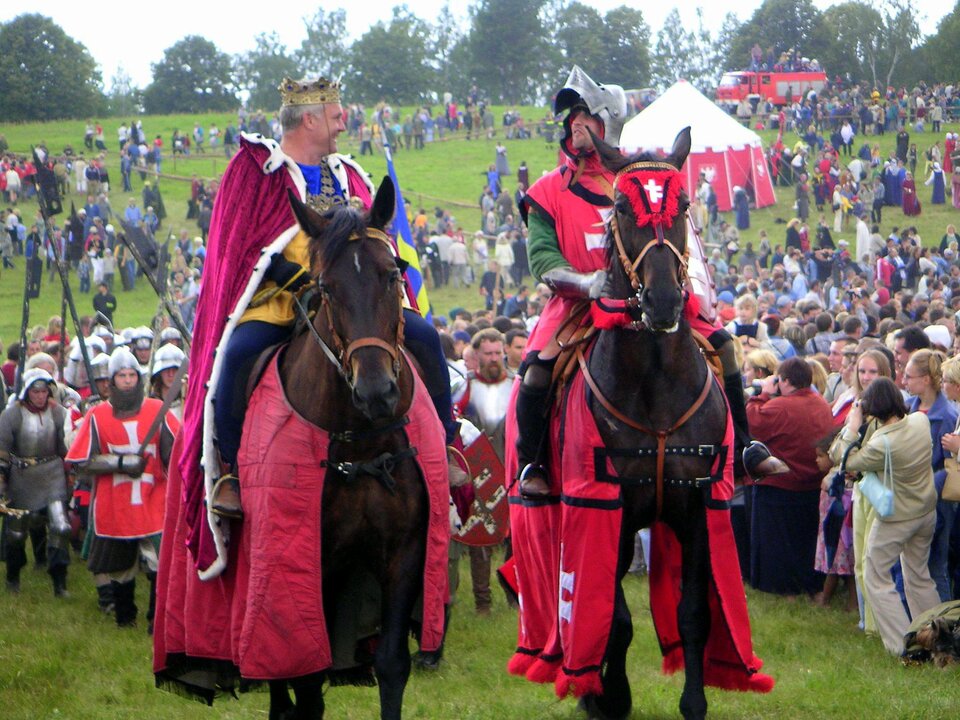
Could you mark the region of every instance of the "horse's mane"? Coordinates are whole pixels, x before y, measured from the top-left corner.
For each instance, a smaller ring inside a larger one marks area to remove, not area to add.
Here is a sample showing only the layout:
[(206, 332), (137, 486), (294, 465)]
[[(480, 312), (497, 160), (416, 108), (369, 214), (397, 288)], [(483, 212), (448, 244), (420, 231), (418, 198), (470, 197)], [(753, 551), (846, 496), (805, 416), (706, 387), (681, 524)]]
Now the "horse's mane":
[(311, 237), (309, 247), (309, 253), (312, 260), (312, 268), (315, 274), (322, 268), (329, 267), (343, 250), (352, 237), (359, 235), (363, 237), (367, 228), (367, 215), (349, 206), (337, 206), (322, 215), (324, 222), (324, 229), (321, 235)]

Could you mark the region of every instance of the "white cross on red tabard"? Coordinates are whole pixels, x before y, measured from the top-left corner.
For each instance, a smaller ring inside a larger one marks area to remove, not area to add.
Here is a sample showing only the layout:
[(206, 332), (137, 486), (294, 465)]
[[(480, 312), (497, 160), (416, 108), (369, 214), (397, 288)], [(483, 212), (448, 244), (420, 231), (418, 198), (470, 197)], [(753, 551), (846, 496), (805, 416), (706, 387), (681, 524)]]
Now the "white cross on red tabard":
[[(154, 477), (151, 473), (145, 472), (136, 479), (122, 473), (113, 473), (113, 486), (118, 487), (125, 483), (131, 483), (131, 505), (143, 505), (142, 488), (142, 483), (146, 483), (152, 486), (155, 482)], [(139, 442), (137, 434), (138, 424), (136, 420), (130, 420), (122, 423), (127, 435), (128, 444), (124, 445), (107, 443), (108, 448), (111, 453), (121, 454), (135, 454), (139, 449)]]

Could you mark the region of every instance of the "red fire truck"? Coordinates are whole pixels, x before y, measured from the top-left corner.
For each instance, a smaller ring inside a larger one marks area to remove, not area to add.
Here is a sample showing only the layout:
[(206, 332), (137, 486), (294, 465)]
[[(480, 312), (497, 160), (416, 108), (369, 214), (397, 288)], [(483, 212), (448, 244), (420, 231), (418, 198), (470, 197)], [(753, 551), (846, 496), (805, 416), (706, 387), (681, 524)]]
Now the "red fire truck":
[(793, 99), (801, 97), (811, 89), (819, 93), (828, 81), (825, 72), (764, 72), (738, 71), (725, 73), (720, 81), (716, 94), (717, 103), (732, 113), (743, 98), (753, 101), (754, 108), (759, 101), (769, 99), (777, 108), (787, 104), (786, 96), (788, 91)]

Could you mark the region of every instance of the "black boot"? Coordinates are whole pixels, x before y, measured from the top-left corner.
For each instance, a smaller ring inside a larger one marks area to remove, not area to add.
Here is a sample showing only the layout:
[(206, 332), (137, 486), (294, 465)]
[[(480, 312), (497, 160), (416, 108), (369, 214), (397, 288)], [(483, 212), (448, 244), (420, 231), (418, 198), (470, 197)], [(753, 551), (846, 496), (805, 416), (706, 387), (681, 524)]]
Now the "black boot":
[(67, 565), (56, 565), (49, 570), (52, 579), (54, 596), (58, 598), (66, 598), (70, 596), (67, 590)]
[(124, 583), (112, 582), (115, 605), (116, 621), (118, 627), (135, 627), (138, 609), (135, 603), (135, 594), (136, 582), (135, 579)]
[(413, 657), (414, 666), (420, 669), (427, 670), (437, 670), (443, 655), (446, 634), (448, 630), (452, 611), (451, 604), (446, 604), (444, 611), (444, 622), (443, 639), (439, 647), (433, 651), (426, 651), (418, 650)]
[(8, 592), (16, 594), (20, 592), (20, 568), (12, 569), (8, 561), (7, 565), (6, 578), (6, 588)]
[(26, 563), (26, 551), (24, 545), (16, 545), (11, 543), (7, 543), (5, 549), (6, 573), (6, 589), (12, 593), (20, 593), (20, 574), (22, 569)]
[(539, 387), (522, 383), (517, 396), (516, 411), (518, 433), (517, 442), (520, 494), (529, 497), (544, 497), (550, 494), (549, 478), (545, 465), (545, 449), (548, 419), (547, 414), (551, 394), (550, 387)]
[(98, 606), (101, 612), (105, 614), (112, 614), (115, 610), (115, 599), (113, 583), (108, 583), (103, 585), (97, 586), (98, 602)]
[(780, 459), (772, 455), (767, 447), (762, 442), (751, 440), (742, 385), (741, 375), (738, 373), (724, 376), (724, 387), (734, 427), (734, 477), (748, 476), (756, 482), (766, 476), (789, 473), (789, 467)]
[(148, 623), (147, 630), (148, 636), (153, 634), (156, 600), (156, 590), (157, 572), (147, 572), (146, 575), (150, 584), (149, 600), (146, 618)]

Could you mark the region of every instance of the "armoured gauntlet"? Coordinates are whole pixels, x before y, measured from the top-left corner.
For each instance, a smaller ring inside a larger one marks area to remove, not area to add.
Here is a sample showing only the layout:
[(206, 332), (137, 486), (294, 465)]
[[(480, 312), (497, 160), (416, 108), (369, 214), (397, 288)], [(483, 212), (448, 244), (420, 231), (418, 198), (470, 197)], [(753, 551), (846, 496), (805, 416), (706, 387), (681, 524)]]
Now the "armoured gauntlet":
[(543, 274), (542, 279), (552, 291), (565, 298), (584, 299), (596, 300), (601, 297), (607, 278), (607, 271), (599, 270), (589, 273), (579, 273), (567, 267), (565, 268), (555, 268)]

